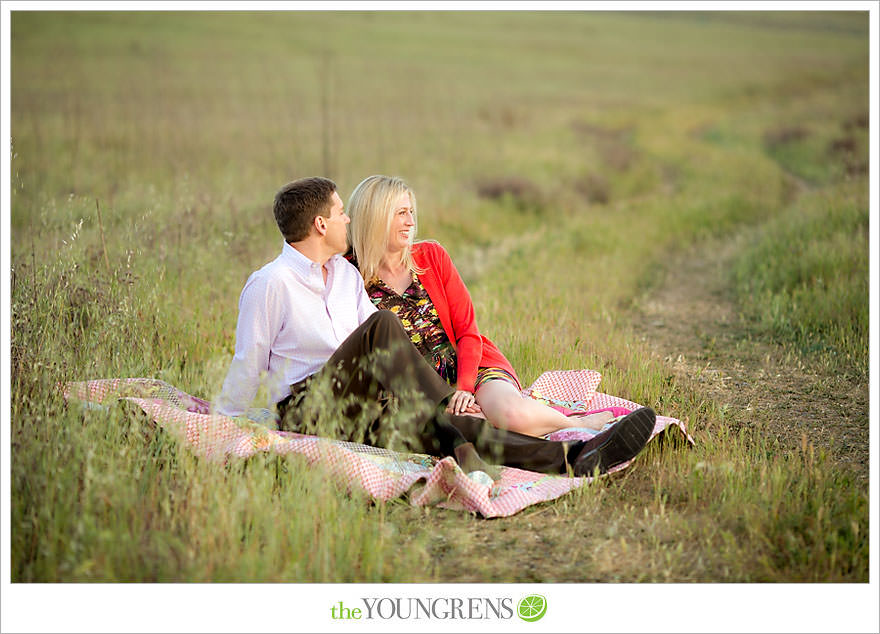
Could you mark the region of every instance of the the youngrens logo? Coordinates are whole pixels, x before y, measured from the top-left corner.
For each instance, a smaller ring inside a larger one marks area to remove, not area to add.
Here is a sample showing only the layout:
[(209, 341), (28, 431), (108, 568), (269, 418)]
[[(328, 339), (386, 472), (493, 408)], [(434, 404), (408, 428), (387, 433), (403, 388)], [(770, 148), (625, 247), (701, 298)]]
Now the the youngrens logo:
[(521, 619), (528, 622), (536, 621), (543, 617), (547, 609), (546, 599), (539, 595), (531, 595), (521, 599), (514, 609), (514, 600), (509, 597), (470, 597), (466, 598), (450, 597), (417, 598), (413, 597), (362, 597), (359, 604), (344, 604), (342, 600), (331, 606), (331, 618), (335, 620), (387, 620), (391, 619), (410, 620), (505, 620), (512, 619), (515, 613)]
[(517, 614), (523, 621), (530, 622), (538, 621), (545, 615), (547, 608), (547, 603), (546, 598), (540, 595), (530, 595), (525, 597), (518, 603), (517, 610)]

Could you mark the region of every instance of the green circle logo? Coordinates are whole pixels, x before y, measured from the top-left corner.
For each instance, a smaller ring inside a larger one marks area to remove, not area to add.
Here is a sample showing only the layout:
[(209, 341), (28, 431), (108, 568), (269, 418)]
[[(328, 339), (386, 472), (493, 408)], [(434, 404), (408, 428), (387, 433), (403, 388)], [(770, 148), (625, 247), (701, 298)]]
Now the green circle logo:
[(547, 602), (544, 596), (538, 595), (530, 595), (523, 598), (518, 605), (518, 615), (523, 621), (530, 622), (534, 622), (539, 620), (545, 615), (547, 608)]

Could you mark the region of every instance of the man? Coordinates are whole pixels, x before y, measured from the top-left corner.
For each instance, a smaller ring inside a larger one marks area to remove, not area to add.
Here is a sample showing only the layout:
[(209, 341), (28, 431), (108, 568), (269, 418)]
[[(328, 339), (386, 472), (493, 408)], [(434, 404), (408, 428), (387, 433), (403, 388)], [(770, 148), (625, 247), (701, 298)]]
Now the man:
[(376, 404), (385, 396), (400, 397), (401, 407), (413, 412), (415, 426), (406, 433), (410, 450), (455, 457), (464, 470), (493, 471), (481, 460), (479, 453), (505, 465), (549, 473), (565, 473), (570, 469), (577, 476), (605, 471), (632, 458), (644, 447), (654, 426), (655, 414), (643, 407), (589, 441), (555, 442), (497, 429), (480, 418), (446, 412), (446, 403), (455, 391), (440, 378), (409, 341), (397, 317), (388, 311), (377, 311), (370, 302), (358, 270), (340, 255), (347, 250), (346, 226), (349, 221), (334, 182), (317, 176), (288, 183), (275, 196), (273, 214), (285, 241), (280, 256), (250, 276), (240, 296), (235, 352), (218, 403), (218, 412), (231, 416), (241, 415), (253, 399), (265, 374), (270, 403), (277, 406), (284, 427), (294, 427), (298, 404), (321, 384), (330, 385), (335, 398), (355, 403), (345, 414), (353, 417), (373, 410), (378, 427), (389, 419), (381, 408), (358, 407), (357, 403)]

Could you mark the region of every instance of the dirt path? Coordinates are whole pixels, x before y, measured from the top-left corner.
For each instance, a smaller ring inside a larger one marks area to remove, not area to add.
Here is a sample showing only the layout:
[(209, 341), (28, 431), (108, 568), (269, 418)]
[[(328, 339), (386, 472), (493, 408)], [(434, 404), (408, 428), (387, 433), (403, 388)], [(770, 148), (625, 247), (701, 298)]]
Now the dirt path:
[(724, 284), (724, 268), (742, 246), (744, 238), (709, 244), (675, 258), (656, 285), (637, 300), (632, 318), (633, 328), (655, 355), (666, 360), (680, 382), (696, 384), (698, 390), (728, 409), (726, 416), (734, 428), (749, 426), (777, 440), (784, 449), (800, 447), (805, 438), (816, 447), (826, 449), (837, 463), (853, 470), (867, 485), (869, 448), (868, 417), (869, 392), (867, 382), (859, 384), (831, 375), (815, 362), (814, 367), (782, 347), (751, 336)]

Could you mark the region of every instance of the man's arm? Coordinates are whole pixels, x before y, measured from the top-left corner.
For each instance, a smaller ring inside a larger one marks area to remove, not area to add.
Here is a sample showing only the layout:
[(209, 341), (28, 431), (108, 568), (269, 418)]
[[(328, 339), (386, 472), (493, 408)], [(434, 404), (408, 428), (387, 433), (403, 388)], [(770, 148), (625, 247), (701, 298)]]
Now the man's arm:
[(240, 296), (235, 351), (217, 405), (217, 411), (221, 414), (229, 416), (238, 416), (245, 412), (255, 397), (260, 384), (261, 376), (269, 371), (269, 358), (272, 343), (280, 329), (283, 321), (281, 306), (276, 290), (269, 284), (267, 279), (253, 274), (248, 280)]

